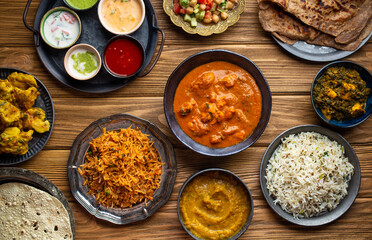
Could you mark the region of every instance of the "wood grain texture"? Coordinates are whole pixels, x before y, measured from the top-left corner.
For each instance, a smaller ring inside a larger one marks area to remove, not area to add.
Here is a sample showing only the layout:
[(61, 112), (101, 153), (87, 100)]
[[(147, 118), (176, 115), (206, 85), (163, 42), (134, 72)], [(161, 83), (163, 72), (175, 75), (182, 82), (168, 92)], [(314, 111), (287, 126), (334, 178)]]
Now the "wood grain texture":
[[(313, 63), (293, 57), (276, 45), (271, 36), (262, 30), (257, 17), (257, 4), (255, 0), (246, 0), (246, 8), (239, 21), (222, 34), (205, 37), (185, 34), (181, 28), (174, 26), (163, 10), (161, 0), (152, 0), (157, 15), (159, 27), (163, 29), (166, 35), (164, 49), (158, 63), (148, 76), (137, 79), (123, 88), (113, 92), (101, 94), (89, 94), (80, 92), (67, 87), (54, 78), (42, 64), (35, 50), (32, 33), (25, 28), (22, 21), (22, 15), (27, 0), (1, 0), (0, 5), (0, 14), (7, 17), (0, 18), (2, 29), (0, 36), (0, 67), (10, 67), (22, 69), (33, 74), (44, 83), (50, 92), (55, 106), (55, 124), (51, 138), (43, 150), (31, 160), (16, 166), (34, 171), (48, 178), (62, 190), (71, 205), (76, 222), (76, 239), (191, 239), (179, 223), (176, 208), (178, 193), (185, 180), (194, 172), (211, 167), (220, 167), (232, 171), (242, 178), (250, 189), (254, 199), (254, 215), (252, 223), (241, 239), (372, 239), (372, 120), (370, 119), (353, 129), (338, 131), (353, 147), (359, 159), (362, 173), (362, 179), (359, 193), (355, 202), (348, 212), (335, 222), (322, 227), (306, 228), (288, 223), (273, 212), (264, 199), (259, 182), (259, 170), (262, 157), (267, 147), (276, 136), (287, 129), (298, 125), (309, 124), (322, 125), (312, 108), (310, 101), (310, 87), (315, 75), (326, 63)], [(67, 162), (72, 144), (77, 135), (92, 122), (100, 118), (119, 113), (128, 113), (149, 120), (168, 136), (175, 149), (177, 164), (177, 178), (170, 200), (154, 215), (143, 221), (123, 226), (119, 226), (99, 220), (89, 214), (72, 196), (67, 176)], [(169, 128), (163, 112), (163, 99), (164, 89), (170, 74), (184, 59), (195, 53), (211, 49), (226, 49), (243, 55), (255, 62), (265, 76), (273, 95), (273, 102), (270, 120), (264, 133), (254, 145), (240, 153), (222, 158), (214, 158), (200, 155), (191, 151), (178, 141)], [(372, 72), (372, 39), (358, 51), (345, 59), (359, 63)], [(33, 0), (26, 21), (32, 26), (40, 0)]]

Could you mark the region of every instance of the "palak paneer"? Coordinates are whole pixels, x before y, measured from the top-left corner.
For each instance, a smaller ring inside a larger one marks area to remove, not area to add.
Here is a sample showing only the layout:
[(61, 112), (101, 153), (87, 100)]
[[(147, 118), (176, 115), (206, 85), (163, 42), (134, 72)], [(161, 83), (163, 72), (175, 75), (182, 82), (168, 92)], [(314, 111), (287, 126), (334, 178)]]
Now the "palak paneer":
[(358, 117), (366, 113), (365, 108), (371, 89), (367, 88), (367, 84), (361, 77), (357, 70), (353, 69), (348, 69), (344, 67), (331, 67), (318, 79), (314, 89), (314, 100), (316, 107), (320, 109), (324, 116), (329, 120), (333, 119), (338, 121), (342, 121)]

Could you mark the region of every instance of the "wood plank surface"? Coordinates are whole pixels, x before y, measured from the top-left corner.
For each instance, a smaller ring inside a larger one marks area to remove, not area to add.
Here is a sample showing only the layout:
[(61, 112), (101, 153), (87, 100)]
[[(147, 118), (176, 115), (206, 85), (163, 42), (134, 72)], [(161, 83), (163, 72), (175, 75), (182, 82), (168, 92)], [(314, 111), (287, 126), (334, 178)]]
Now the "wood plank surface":
[[(32, 33), (24, 27), (22, 17), (27, 0), (1, 0), (0, 5), (0, 25), (2, 29), (0, 36), (0, 67), (9, 67), (18, 68), (32, 73), (46, 85), (52, 97), (55, 109), (55, 123), (52, 135), (44, 149), (32, 159), (16, 166), (34, 171), (46, 177), (59, 187), (70, 203), (76, 223), (76, 239), (190, 239), (179, 222), (176, 209), (179, 190), (186, 179), (194, 172), (211, 167), (225, 168), (237, 174), (251, 190), (254, 201), (254, 215), (252, 223), (240, 239), (372, 239), (372, 120), (370, 119), (358, 126), (347, 130), (337, 130), (353, 147), (359, 159), (362, 173), (361, 185), (357, 199), (347, 213), (333, 223), (313, 228), (301, 227), (287, 222), (274, 213), (264, 199), (259, 181), (259, 170), (262, 157), (268, 145), (277, 135), (291, 127), (306, 124), (315, 124), (324, 126), (316, 116), (310, 101), (310, 89), (314, 76), (327, 63), (315, 63), (299, 59), (285, 52), (274, 41), (260, 26), (257, 15), (257, 4), (255, 0), (246, 0), (246, 8), (239, 21), (222, 34), (205, 37), (186, 34), (181, 28), (174, 26), (162, 8), (163, 0), (152, 0), (158, 19), (159, 27), (164, 30), (166, 37), (164, 48), (160, 58), (154, 69), (146, 77), (138, 78), (123, 88), (109, 93), (97, 94), (90, 94), (71, 89), (61, 83), (51, 75), (40, 60), (35, 50)], [(146, 119), (156, 125), (162, 132), (166, 134), (174, 146), (177, 160), (177, 178), (172, 194), (168, 202), (151, 217), (143, 221), (122, 226), (115, 225), (95, 218), (86, 211), (74, 198), (71, 193), (67, 176), (67, 162), (71, 147), (77, 135), (92, 122), (100, 118), (119, 113), (127, 113)], [(177, 140), (168, 126), (163, 109), (164, 88), (170, 74), (184, 59), (195, 53), (212, 49), (224, 49), (236, 52), (249, 58), (259, 67), (269, 84), (272, 94), (273, 105), (270, 120), (265, 131), (255, 144), (241, 153), (226, 157), (216, 158), (200, 155), (190, 150)], [(360, 50), (344, 59), (357, 62), (372, 72), (372, 38)], [(32, 26), (35, 15), (41, 0), (33, 0), (26, 21)]]

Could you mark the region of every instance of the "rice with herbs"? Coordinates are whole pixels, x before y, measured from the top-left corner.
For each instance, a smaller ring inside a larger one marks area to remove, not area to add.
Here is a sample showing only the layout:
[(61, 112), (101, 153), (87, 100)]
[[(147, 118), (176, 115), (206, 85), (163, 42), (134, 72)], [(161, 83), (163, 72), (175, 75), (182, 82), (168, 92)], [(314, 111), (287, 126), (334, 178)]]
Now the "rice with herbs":
[(274, 203), (280, 205), (283, 209), (297, 218), (307, 218), (318, 215), (323, 212), (333, 210), (347, 194), (348, 183), (353, 175), (354, 170), (353, 166), (344, 155), (344, 148), (335, 141), (332, 141), (327, 137), (318, 133), (310, 132), (303, 132), (296, 135), (291, 135), (283, 139), (281, 144), (275, 151), (271, 157), (267, 166), (266, 171), (267, 188), (269, 192), (274, 198)]

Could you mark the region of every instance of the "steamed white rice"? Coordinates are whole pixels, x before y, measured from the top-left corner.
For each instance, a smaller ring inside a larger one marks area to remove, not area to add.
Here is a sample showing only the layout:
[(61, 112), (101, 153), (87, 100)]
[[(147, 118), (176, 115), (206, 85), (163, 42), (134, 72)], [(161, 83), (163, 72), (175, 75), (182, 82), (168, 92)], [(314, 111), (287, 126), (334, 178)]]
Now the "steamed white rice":
[(344, 155), (344, 148), (335, 141), (331, 141), (329, 138), (318, 133), (310, 132), (303, 132), (296, 135), (291, 135), (283, 139), (281, 144), (275, 151), (271, 157), (267, 166), (266, 171), (267, 188), (269, 192), (274, 198), (274, 203), (280, 205), (283, 209), (297, 218), (310, 217), (315, 216), (323, 212), (333, 210), (347, 194), (347, 188), (354, 171), (353, 166)]

